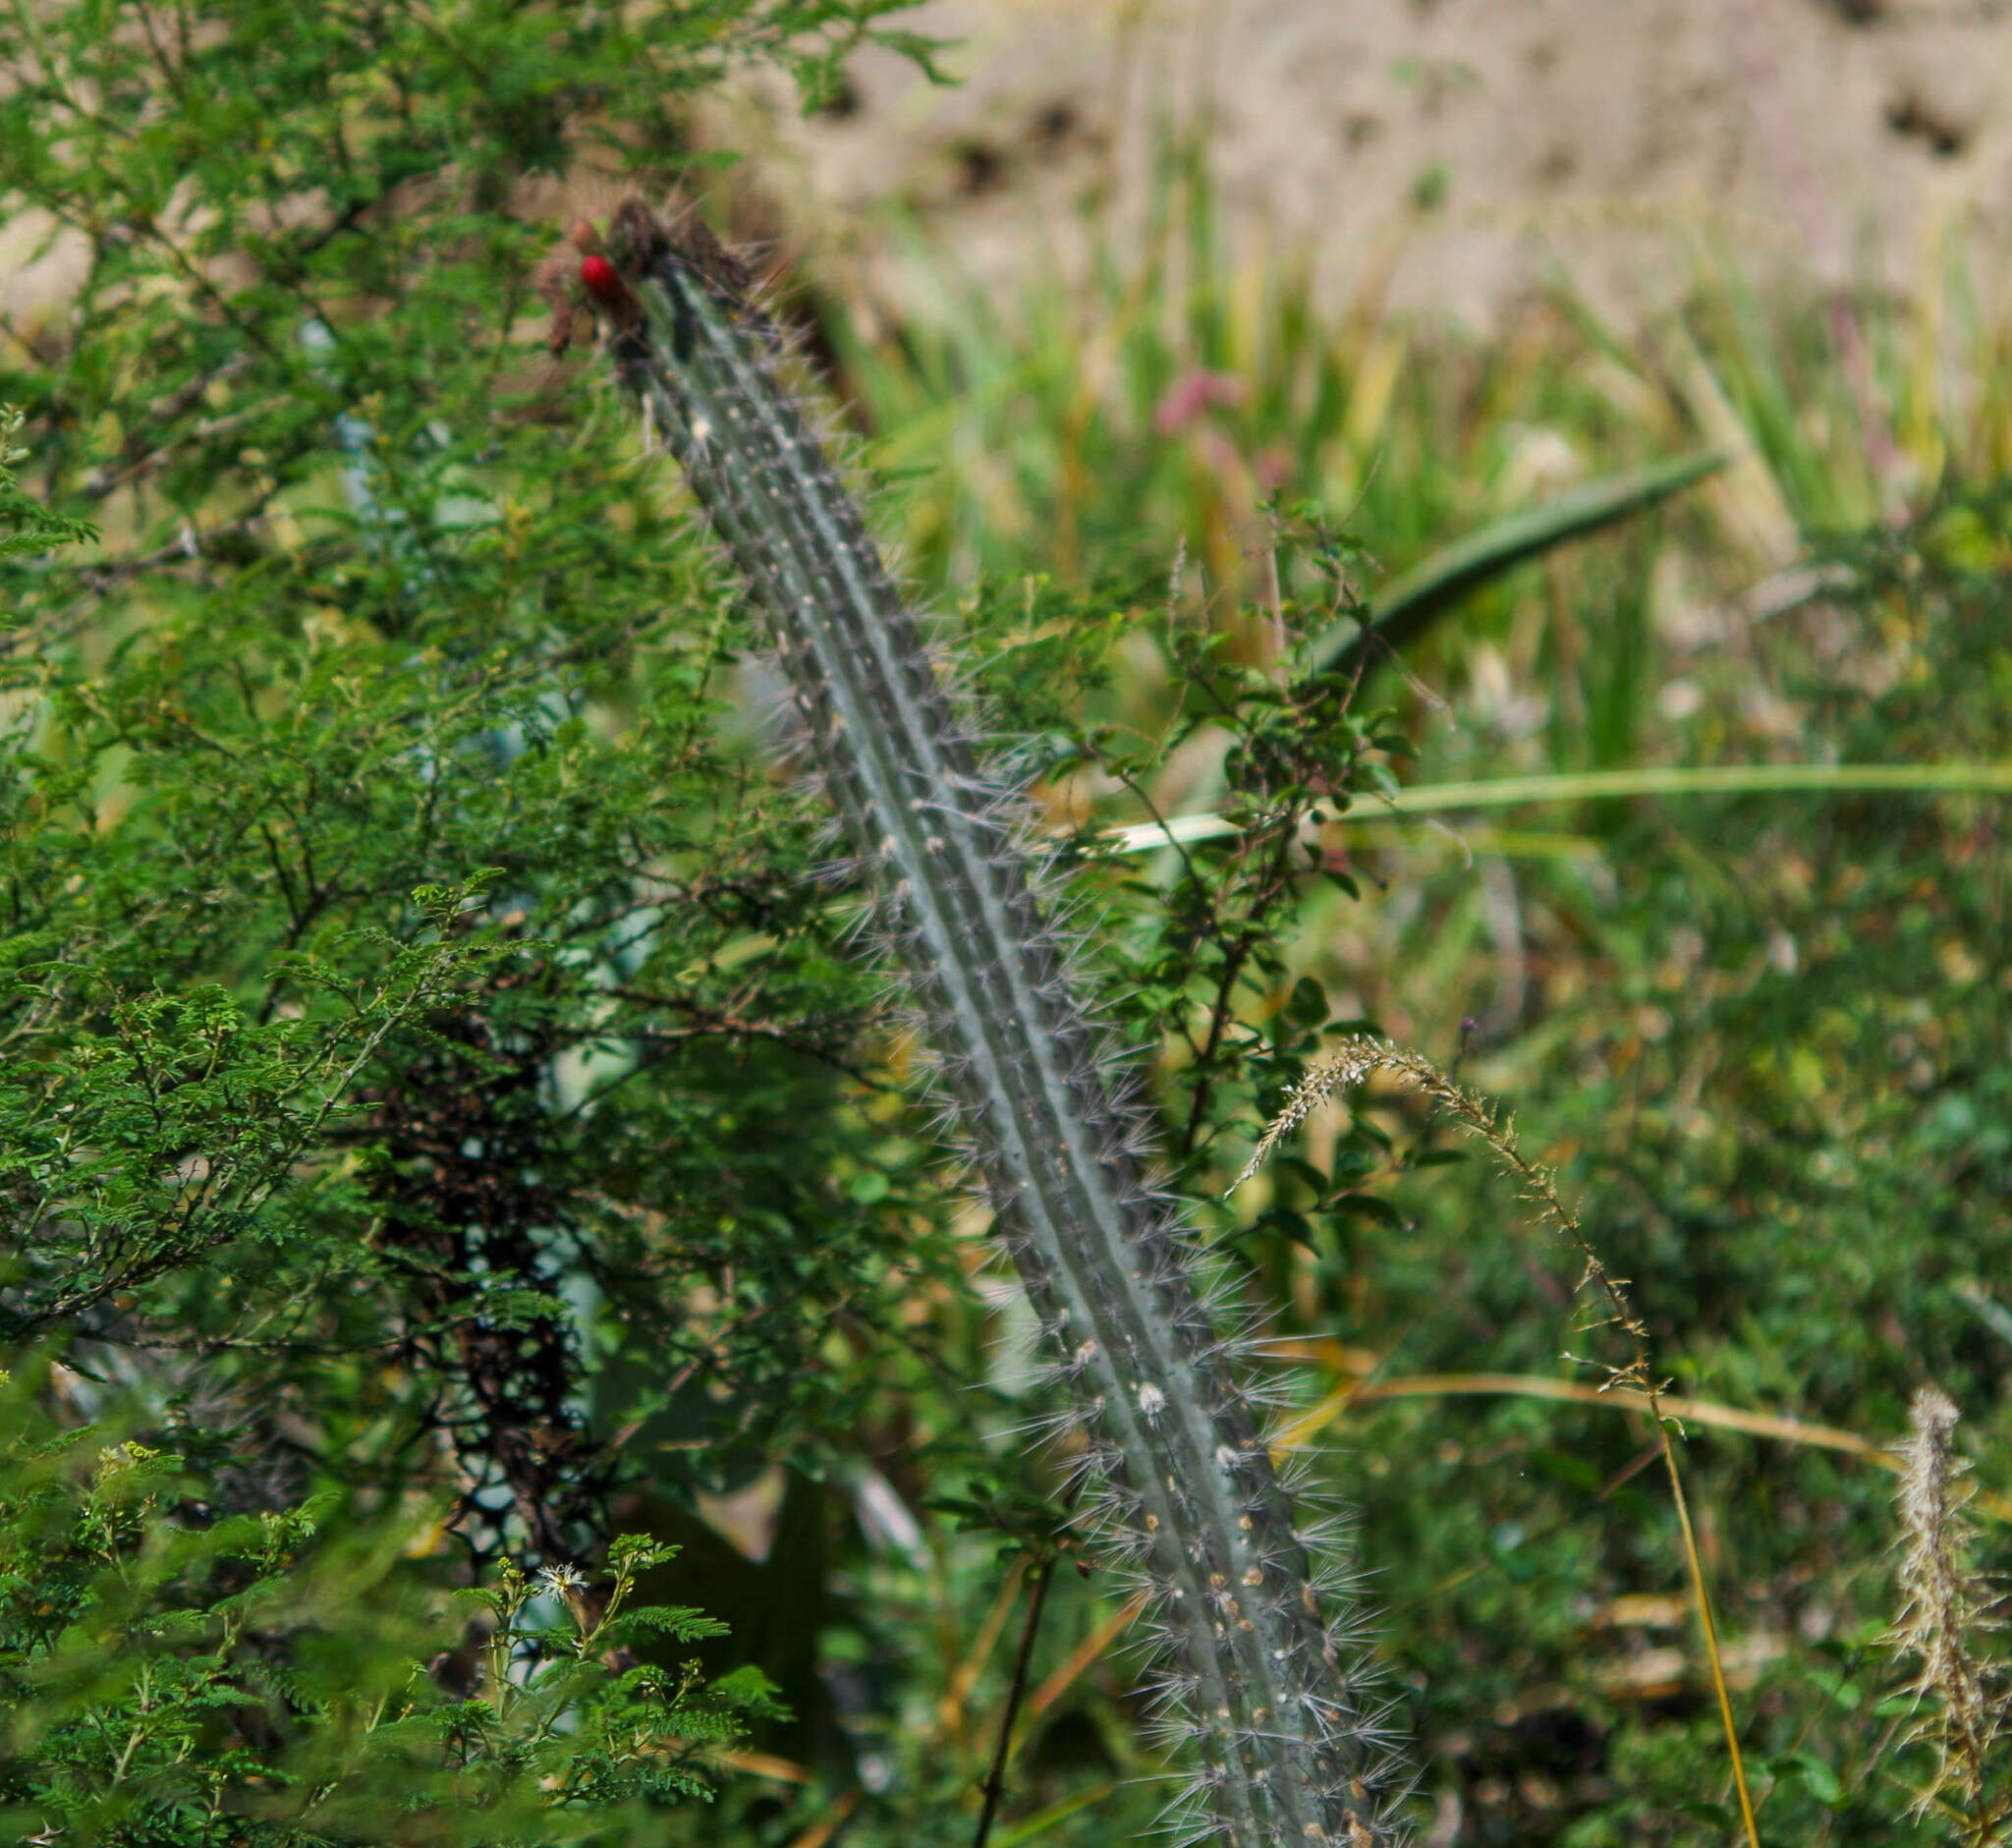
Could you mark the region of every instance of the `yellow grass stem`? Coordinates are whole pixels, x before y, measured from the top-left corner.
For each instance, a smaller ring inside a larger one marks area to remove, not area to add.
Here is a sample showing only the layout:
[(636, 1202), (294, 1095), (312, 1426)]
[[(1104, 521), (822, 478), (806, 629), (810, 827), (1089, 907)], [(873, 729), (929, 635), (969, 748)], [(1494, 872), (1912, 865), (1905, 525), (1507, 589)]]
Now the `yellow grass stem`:
[(1658, 1437), (1679, 1519), (1692, 1589), (1728, 1748), (1730, 1764), (1749, 1848), (1760, 1848), (1759, 1830), (1722, 1661), (1715, 1620), (1681, 1475), (1668, 1429), (1671, 1415), (1656, 1407), (1655, 1411)]

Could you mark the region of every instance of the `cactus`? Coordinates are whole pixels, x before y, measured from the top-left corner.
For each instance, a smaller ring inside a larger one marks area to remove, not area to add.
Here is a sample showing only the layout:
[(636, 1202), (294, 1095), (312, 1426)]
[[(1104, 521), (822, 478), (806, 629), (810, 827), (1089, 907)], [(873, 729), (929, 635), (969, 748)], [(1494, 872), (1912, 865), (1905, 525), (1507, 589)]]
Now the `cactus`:
[(939, 1076), (1050, 1350), (1090, 1521), (1113, 1560), (1150, 1591), (1161, 1731), (1185, 1745), (1191, 1773), (1180, 1814), (1196, 1835), (1250, 1848), (1372, 1848), (1396, 1840), (1397, 1759), (1366, 1690), (1352, 1617), (1320, 1608), (1343, 1591), (1331, 1558), (1325, 1583), (1309, 1568), (1322, 1541), (1297, 1511), (1235, 1372), (1236, 1342), (1217, 1334), (1179, 1204), (1151, 1179), (1147, 1115), (1124, 1080), (1122, 1056), (1085, 1011), (1014, 794), (986, 775), (974, 737), (853, 501), (777, 371), (781, 343), (747, 302), (743, 274), (694, 221), (674, 232), (634, 200), (618, 211), (605, 252), (584, 231), (582, 280), (611, 326), (608, 347), (619, 374), (679, 463), (777, 645), (816, 766), (885, 911), (889, 937), (926, 1023)]

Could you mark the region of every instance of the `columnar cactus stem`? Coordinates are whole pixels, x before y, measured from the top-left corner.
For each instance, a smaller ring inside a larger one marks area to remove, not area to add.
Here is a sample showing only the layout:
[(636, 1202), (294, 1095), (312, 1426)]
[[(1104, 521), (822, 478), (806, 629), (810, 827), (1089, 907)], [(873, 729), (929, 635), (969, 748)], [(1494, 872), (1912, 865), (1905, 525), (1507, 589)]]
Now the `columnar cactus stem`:
[(1193, 1747), (1195, 1833), (1250, 1848), (1372, 1847), (1397, 1838), (1387, 1815), (1396, 1763), (1357, 1682), (1344, 1625), (1324, 1625), (1302, 1528), (1200, 1292), (1178, 1206), (1147, 1178), (1147, 1117), (1123, 1085), (1118, 1055), (1079, 1003), (1061, 943), (1036, 895), (1039, 868), (1010, 795), (987, 777), (911, 611), (891, 582), (861, 515), (775, 371), (776, 342), (752, 313), (710, 241), (671, 233), (633, 200), (618, 213), (608, 250), (627, 287), (610, 341), (617, 368), (679, 461), (779, 647), (816, 760), (851, 837), (877, 886), (998, 1225), (1052, 1348), (1104, 1540), (1155, 1594), (1167, 1730)]

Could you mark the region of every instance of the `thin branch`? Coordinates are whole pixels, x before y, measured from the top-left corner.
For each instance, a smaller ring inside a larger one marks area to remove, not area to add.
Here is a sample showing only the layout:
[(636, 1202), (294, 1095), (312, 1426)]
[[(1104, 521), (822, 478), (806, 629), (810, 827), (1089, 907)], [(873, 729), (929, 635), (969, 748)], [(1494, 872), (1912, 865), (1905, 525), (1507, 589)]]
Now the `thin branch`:
[(985, 1848), (1004, 1787), (1005, 1772), (1011, 1750), (1014, 1724), (1027, 1682), (1034, 1643), (1054, 1569), (1053, 1555), (1042, 1558), (1034, 1568), (1031, 1599), (999, 1723), (997, 1740), (990, 1768), (983, 1786), (983, 1802), (972, 1848)]

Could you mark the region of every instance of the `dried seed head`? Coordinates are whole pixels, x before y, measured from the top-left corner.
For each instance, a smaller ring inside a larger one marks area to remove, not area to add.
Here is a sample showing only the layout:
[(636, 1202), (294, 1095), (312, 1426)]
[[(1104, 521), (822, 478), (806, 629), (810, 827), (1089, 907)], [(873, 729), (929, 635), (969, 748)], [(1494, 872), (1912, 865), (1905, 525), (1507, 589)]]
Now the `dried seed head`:
[(1226, 1198), (1258, 1171), (1279, 1142), (1338, 1091), (1358, 1085), (1380, 1064), (1389, 1062), (1389, 1048), (1363, 1036), (1353, 1036), (1341, 1041), (1330, 1053), (1310, 1065), (1266, 1129), (1243, 1171), (1226, 1191)]

